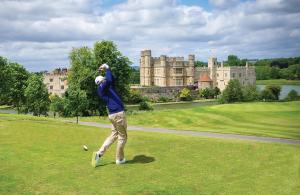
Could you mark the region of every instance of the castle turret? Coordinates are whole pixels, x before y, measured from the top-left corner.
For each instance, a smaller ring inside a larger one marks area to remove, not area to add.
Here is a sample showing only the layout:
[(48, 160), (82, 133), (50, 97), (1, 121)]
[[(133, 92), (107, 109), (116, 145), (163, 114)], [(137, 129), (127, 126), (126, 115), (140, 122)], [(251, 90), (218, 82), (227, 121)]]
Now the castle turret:
[(159, 85), (162, 86), (167, 86), (167, 74), (166, 76), (167, 70), (167, 59), (166, 55), (161, 55), (160, 57), (160, 61), (161, 67), (159, 73), (160, 71), (160, 78), (159, 83), (160, 81)]
[(216, 82), (217, 78), (216, 78), (217, 62), (217, 58), (211, 57), (208, 60), (208, 66), (210, 73), (210, 78), (212, 79), (213, 83), (213, 87), (217, 86), (216, 85)]
[(146, 86), (150, 86), (153, 81), (152, 80), (151, 60), (151, 50), (143, 50), (145, 51), (141, 51), (140, 69), (140, 81), (141, 85)]
[(194, 68), (195, 64), (195, 55), (190, 54), (188, 57), (188, 67), (186, 69), (186, 85), (190, 85), (194, 84), (194, 70), (195, 66)]

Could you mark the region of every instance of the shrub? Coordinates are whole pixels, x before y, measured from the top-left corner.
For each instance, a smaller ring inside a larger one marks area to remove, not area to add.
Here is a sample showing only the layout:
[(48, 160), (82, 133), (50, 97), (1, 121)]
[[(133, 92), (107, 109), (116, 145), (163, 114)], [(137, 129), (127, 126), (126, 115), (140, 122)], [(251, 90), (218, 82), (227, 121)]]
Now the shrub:
[(286, 98), (284, 98), (288, 101), (298, 100), (296, 99), (298, 99), (298, 95), (297, 91), (293, 90), (291, 90), (288, 94)]
[(180, 93), (179, 97), (181, 101), (191, 101), (192, 99), (191, 93), (189, 89), (185, 88), (180, 92)]
[(139, 110), (147, 110), (145, 111), (153, 110), (153, 108), (149, 102), (147, 101), (143, 101), (139, 103)]
[(219, 101), (221, 102), (219, 103), (227, 103), (238, 102), (243, 100), (243, 96), (242, 87), (239, 81), (235, 79), (234, 80), (230, 80), (228, 84), (222, 94)]
[(202, 97), (206, 99), (211, 98), (215, 97), (214, 96), (214, 92), (213, 89), (206, 88), (204, 89), (200, 89), (199, 93), (200, 97)]
[(244, 87), (243, 90), (243, 101), (248, 101), (246, 102), (253, 101), (259, 100), (260, 95), (258, 91), (257, 90), (255, 85), (248, 85)]
[(133, 90), (131, 90), (130, 93), (130, 97), (128, 101), (130, 103), (136, 104), (142, 102), (143, 100), (143, 98), (139, 91)]
[(160, 96), (158, 99), (159, 102), (167, 102), (171, 100), (169, 98), (164, 96)]

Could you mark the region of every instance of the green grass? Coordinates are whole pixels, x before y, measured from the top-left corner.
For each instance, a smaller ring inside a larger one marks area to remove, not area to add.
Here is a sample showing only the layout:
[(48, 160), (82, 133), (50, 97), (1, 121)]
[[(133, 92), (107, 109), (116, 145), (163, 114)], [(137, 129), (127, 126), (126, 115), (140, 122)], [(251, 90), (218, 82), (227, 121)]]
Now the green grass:
[[(126, 148), (126, 157), (130, 162), (120, 166), (114, 164), (115, 144), (102, 159), (105, 166), (94, 168), (90, 165), (92, 151), (97, 149), (110, 130), (105, 129), (68, 124), (42, 118), (0, 114), (0, 160), (1, 164), (0, 171), (0, 194), (296, 194), (300, 194), (300, 181), (299, 174), (300, 150), (297, 146), (281, 144), (275, 144), (185, 136), (163, 134), (155, 133), (129, 132), (129, 138)], [(82, 150), (82, 144), (88, 144), (90, 150), (86, 152)]]
[[(191, 109), (163, 110), (164, 111), (140, 112), (132, 115), (128, 115), (128, 124), (133, 125), (151, 127), (158, 127), (182, 130), (204, 131), (226, 133), (234, 133), (250, 135), (265, 136), (278, 137), (296, 139), (300, 139), (300, 101), (296, 101), (292, 102), (261, 102), (251, 103), (229, 104), (200, 107), (196, 107)], [(81, 117), (80, 121), (93, 121), (105, 123), (109, 123), (107, 117)]]
[(276, 79), (272, 80), (257, 80), (256, 83), (258, 85), (300, 85), (300, 80), (291, 80), (279, 79)]

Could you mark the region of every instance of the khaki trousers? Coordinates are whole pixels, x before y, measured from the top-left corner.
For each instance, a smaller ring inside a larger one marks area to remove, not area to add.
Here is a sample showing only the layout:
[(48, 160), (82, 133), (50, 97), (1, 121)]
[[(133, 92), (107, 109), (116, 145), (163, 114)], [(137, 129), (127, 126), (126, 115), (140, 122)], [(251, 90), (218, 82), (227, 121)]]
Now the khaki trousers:
[(110, 146), (111, 145), (118, 139), (117, 147), (116, 152), (116, 160), (123, 160), (124, 158), (124, 149), (127, 139), (127, 123), (125, 113), (124, 111), (109, 115), (109, 120), (111, 121), (112, 125), (112, 131), (110, 135), (108, 136), (99, 150), (99, 154), (102, 155), (105, 153)]

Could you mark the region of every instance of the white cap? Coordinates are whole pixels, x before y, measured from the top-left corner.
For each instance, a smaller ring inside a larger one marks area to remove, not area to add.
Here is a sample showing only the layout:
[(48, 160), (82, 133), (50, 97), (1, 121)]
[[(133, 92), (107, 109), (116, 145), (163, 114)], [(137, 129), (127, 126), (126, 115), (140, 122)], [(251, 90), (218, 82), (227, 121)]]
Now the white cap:
[(97, 76), (95, 79), (95, 84), (98, 85), (104, 80), (104, 77), (102, 76)]

